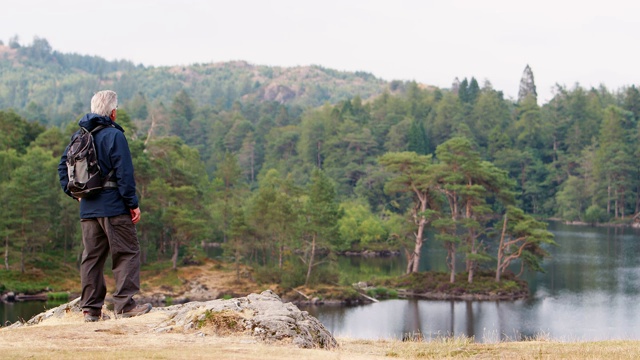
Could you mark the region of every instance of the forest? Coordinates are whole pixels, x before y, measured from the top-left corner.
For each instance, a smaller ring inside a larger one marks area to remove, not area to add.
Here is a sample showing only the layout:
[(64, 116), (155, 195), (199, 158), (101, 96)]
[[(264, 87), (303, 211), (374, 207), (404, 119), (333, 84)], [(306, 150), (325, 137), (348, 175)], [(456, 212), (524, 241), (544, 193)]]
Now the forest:
[(119, 92), (118, 122), (124, 127), (132, 151), (142, 215), (138, 228), (144, 263), (171, 261), (173, 268), (202, 258), (204, 245), (220, 244), (225, 259), (240, 269), (240, 264), (254, 267), (258, 281), (277, 282), (285, 287), (340, 282), (340, 275), (333, 265), (338, 254), (345, 251), (400, 249), (408, 256), (407, 272), (417, 272), (422, 241), (439, 241), (446, 249), (452, 282), (456, 275), (456, 259), (462, 259), (470, 283), (477, 269), (494, 269), (497, 281), (512, 261), (536, 271), (553, 239), (543, 220), (555, 218), (573, 222), (631, 224), (640, 207), (640, 162), (638, 158), (640, 91), (633, 85), (619, 89), (556, 86), (554, 96), (547, 104), (538, 104), (533, 70), (526, 65), (521, 78), (518, 99), (508, 99), (487, 80), (481, 86), (474, 77), (453, 80), (451, 88), (443, 89), (407, 81), (384, 82), (367, 73), (343, 73), (315, 66), (290, 72), (286, 69), (254, 66), (245, 63), (201, 64), (177, 68), (149, 68), (124, 61), (108, 62), (101, 58), (54, 52), (45, 39), (36, 38), (28, 47), (13, 41), (0, 47), (0, 170), (0, 237), (4, 242), (4, 270), (25, 272), (30, 268), (46, 269), (52, 258), (75, 265), (81, 252), (77, 204), (61, 192), (55, 168), (94, 91), (109, 88)]

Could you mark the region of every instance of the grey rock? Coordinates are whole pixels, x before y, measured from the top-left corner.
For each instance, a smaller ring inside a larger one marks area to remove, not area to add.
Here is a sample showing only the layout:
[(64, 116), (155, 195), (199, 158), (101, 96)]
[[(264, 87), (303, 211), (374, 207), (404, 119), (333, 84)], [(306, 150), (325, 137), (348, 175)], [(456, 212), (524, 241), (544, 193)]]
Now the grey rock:
[(268, 289), (260, 294), (251, 294), (246, 297), (223, 300), (214, 300), (203, 302), (193, 302), (156, 309), (158, 311), (166, 311), (169, 315), (169, 319), (154, 327), (154, 331), (159, 332), (174, 331), (179, 328), (185, 331), (206, 328), (215, 316), (230, 313), (239, 315), (234, 320), (236, 328), (243, 328), (247, 332), (267, 342), (290, 340), (294, 344), (303, 348), (332, 348), (337, 347), (337, 342), (323, 324), (305, 311), (301, 311), (294, 305), (290, 303), (283, 303), (279, 297)]
[[(192, 302), (164, 307), (154, 307), (151, 312), (161, 312), (165, 314), (159, 322), (157, 317), (151, 317), (154, 321), (147, 324), (151, 332), (157, 333), (180, 332), (191, 332), (198, 336), (206, 336), (210, 331), (220, 336), (236, 333), (241, 333), (250, 335), (263, 342), (290, 342), (301, 348), (323, 348), (330, 349), (338, 346), (337, 341), (319, 320), (291, 303), (285, 303), (272, 291), (268, 290), (258, 294), (251, 294), (246, 297), (235, 298), (226, 300), (222, 299), (199, 302)], [(8, 328), (35, 325), (53, 317), (63, 317), (71, 312), (81, 312), (79, 298), (35, 316), (25, 323), (16, 322)], [(126, 321), (126, 319), (108, 320), (111, 321)]]

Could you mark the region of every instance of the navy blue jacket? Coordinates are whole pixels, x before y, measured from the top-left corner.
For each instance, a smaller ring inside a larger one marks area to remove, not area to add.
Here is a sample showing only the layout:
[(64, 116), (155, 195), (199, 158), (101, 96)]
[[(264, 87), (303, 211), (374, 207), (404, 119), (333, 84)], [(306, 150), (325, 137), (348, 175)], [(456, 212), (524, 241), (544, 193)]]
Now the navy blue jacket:
[[(130, 214), (130, 209), (138, 208), (138, 199), (136, 195), (136, 188), (133, 165), (130, 150), (122, 127), (107, 117), (89, 113), (79, 121), (79, 125), (90, 131), (99, 125), (106, 125), (107, 127), (100, 130), (93, 134), (101, 172), (103, 179), (112, 169), (116, 170), (109, 180), (117, 182), (117, 188), (105, 188), (98, 194), (89, 198), (84, 198), (80, 203), (80, 218), (84, 219), (88, 218), (109, 217), (126, 214)], [(62, 155), (58, 168), (59, 177), (61, 186), (67, 195), (72, 196), (67, 188), (68, 176), (66, 161), (68, 147)], [(77, 132), (72, 136), (77, 136)]]

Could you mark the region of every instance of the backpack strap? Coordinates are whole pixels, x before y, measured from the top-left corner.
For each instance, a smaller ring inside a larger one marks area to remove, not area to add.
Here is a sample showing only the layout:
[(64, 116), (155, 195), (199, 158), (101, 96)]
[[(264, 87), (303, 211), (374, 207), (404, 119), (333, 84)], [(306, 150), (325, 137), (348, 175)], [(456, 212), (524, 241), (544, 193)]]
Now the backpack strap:
[[(106, 188), (117, 188), (117, 183), (114, 181), (109, 181), (110, 177), (114, 174), (115, 170), (116, 169), (112, 169), (107, 175), (104, 182), (103, 183), (103, 187)], [(92, 134), (97, 132), (109, 126), (106, 125), (99, 125), (90, 131)], [(88, 131), (85, 127), (80, 127), (86, 131)], [(113, 127), (111, 124), (110, 126)]]
[(117, 184), (115, 181), (111, 181), (109, 180), (112, 175), (114, 174), (115, 170), (116, 169), (112, 169), (108, 174), (105, 179), (106, 179), (103, 185), (104, 188), (117, 188)]
[[(107, 125), (98, 125), (90, 131), (92, 134), (97, 132), (107, 127)], [(86, 131), (89, 131), (86, 128), (82, 127), (80, 127)]]
[(110, 127), (115, 127), (112, 125), (106, 125), (100, 124), (98, 125), (90, 131), (85, 127), (81, 126), (79, 127), (85, 131), (93, 133), (95, 133), (105, 128)]

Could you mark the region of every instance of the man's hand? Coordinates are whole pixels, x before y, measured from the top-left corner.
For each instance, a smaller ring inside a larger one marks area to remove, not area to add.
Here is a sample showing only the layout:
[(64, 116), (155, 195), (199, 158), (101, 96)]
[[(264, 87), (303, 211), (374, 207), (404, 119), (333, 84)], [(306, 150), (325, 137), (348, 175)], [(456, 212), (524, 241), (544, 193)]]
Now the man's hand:
[(130, 211), (132, 219), (133, 224), (137, 224), (139, 222), (141, 213), (139, 207), (135, 209), (130, 209)]

